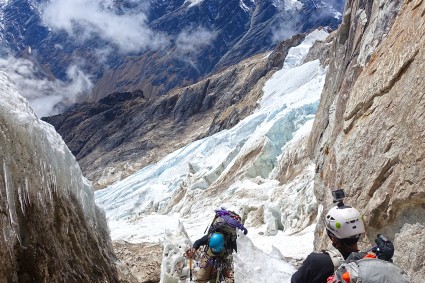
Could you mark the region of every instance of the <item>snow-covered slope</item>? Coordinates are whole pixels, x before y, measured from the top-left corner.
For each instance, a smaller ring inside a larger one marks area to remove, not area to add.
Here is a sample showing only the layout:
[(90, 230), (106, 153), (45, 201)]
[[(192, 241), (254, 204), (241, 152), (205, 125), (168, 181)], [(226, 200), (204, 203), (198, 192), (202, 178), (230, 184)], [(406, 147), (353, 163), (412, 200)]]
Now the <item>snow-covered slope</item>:
[[(281, 174), (279, 165), (282, 158), (287, 158), (289, 152), (302, 154), (304, 137), (309, 133), (324, 83), (325, 71), (318, 60), (302, 64), (303, 59), (312, 43), (317, 39), (323, 39), (328, 35), (323, 31), (315, 31), (300, 45), (290, 50), (282, 70), (278, 71), (264, 86), (264, 96), (259, 102), (259, 109), (231, 129), (223, 131), (188, 145), (172, 153), (156, 164), (152, 164), (124, 180), (96, 193), (96, 202), (105, 209), (111, 230), (113, 240), (123, 239), (132, 242), (157, 241), (168, 241), (165, 231), (181, 231), (180, 221), (192, 242), (203, 235), (204, 231), (212, 217), (214, 208), (222, 206), (237, 211), (242, 215), (249, 230), (245, 245), (252, 245), (251, 240), (268, 258), (299, 257), (311, 252), (313, 243), (313, 229), (311, 225), (315, 220), (310, 218), (318, 208), (314, 197), (312, 184), (314, 169), (312, 164), (305, 166), (301, 173), (283, 183), (278, 182), (277, 177)], [(258, 277), (244, 278), (246, 269), (251, 267), (244, 265), (257, 249), (252, 249), (239, 253), (236, 258), (236, 277), (243, 278), (245, 282), (265, 282), (264, 276), (271, 271), (259, 262), (255, 262)], [(293, 270), (289, 268), (283, 268), (285, 274), (275, 277), (287, 280)]]

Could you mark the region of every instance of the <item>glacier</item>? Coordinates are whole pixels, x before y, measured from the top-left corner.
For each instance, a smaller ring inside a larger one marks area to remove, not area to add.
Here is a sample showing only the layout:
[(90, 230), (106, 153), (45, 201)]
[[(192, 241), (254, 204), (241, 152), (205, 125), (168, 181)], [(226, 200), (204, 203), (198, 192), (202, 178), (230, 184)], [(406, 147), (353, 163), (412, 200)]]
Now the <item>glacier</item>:
[[(318, 107), (327, 71), (318, 60), (302, 63), (314, 41), (324, 39), (329, 35), (324, 30), (316, 30), (307, 36), (303, 43), (291, 49), (281, 70), (277, 71), (264, 85), (264, 95), (259, 101), (257, 110), (232, 128), (194, 142), (170, 154), (155, 164), (151, 164), (125, 179), (95, 193), (95, 202), (105, 210), (113, 240), (123, 240), (134, 243), (148, 242), (161, 243), (165, 246), (161, 282), (186, 282), (187, 270), (182, 256), (191, 243), (202, 236), (211, 219), (216, 208), (225, 207), (241, 214), (249, 231), (248, 236), (241, 235), (238, 239), (239, 252), (234, 254), (236, 282), (269, 282), (270, 278), (289, 283), (291, 274), (296, 270), (287, 259), (301, 259), (312, 251), (316, 212), (320, 209), (313, 192), (314, 165), (309, 160), (296, 176), (283, 183), (277, 179), (281, 173), (280, 162), (292, 155), (302, 155), (305, 150), (305, 141), (311, 129), (315, 113)], [(177, 265), (181, 266), (179, 274), (173, 274)], [(260, 264), (265, 261), (269, 262), (265, 267)], [(251, 263), (252, 258), (262, 259)]]

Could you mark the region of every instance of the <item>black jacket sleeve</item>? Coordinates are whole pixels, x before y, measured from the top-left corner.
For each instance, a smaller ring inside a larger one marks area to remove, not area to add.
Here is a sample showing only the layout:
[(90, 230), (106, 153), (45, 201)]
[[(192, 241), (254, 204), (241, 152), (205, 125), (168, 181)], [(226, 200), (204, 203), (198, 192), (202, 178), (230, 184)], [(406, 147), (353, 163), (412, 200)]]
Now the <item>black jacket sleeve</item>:
[(207, 245), (208, 243), (208, 235), (204, 235), (203, 237), (199, 239), (194, 242), (193, 247), (194, 248), (197, 250), (198, 250), (200, 246)]
[(305, 260), (300, 268), (293, 275), (291, 279), (291, 283), (326, 283), (329, 276), (333, 275), (334, 271), (334, 267), (331, 259), (329, 255), (324, 253), (311, 253)]
[(230, 245), (231, 249), (235, 251), (237, 254), (237, 244), (236, 239), (234, 240), (230, 240)]

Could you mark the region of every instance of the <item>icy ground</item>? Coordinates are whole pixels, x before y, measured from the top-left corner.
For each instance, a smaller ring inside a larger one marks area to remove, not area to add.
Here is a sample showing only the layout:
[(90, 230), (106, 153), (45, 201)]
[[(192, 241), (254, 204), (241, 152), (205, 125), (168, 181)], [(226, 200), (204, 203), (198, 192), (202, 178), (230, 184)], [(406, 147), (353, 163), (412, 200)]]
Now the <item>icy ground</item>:
[[(319, 207), (313, 193), (313, 180), (314, 166), (308, 163), (296, 177), (283, 184), (278, 181), (281, 160), (300, 155), (304, 149), (303, 140), (310, 132), (314, 116), (318, 106), (326, 72), (317, 60), (302, 64), (304, 58), (312, 44), (318, 39), (324, 39), (328, 34), (323, 31), (315, 31), (300, 45), (290, 50), (284, 65), (264, 86), (264, 94), (257, 111), (232, 128), (195, 142), (175, 151), (157, 163), (144, 168), (126, 179), (95, 193), (96, 201), (106, 212), (113, 240), (125, 240), (133, 243), (144, 242), (161, 242), (165, 245), (162, 272), (162, 282), (186, 282), (186, 278), (178, 281), (178, 277), (184, 277), (187, 268), (175, 273), (174, 268), (180, 260), (185, 267), (187, 263), (181, 255), (192, 242), (201, 237), (212, 218), (215, 208), (224, 207), (238, 212), (246, 219), (245, 224), (249, 231), (246, 237), (242, 235), (238, 240), (239, 253), (234, 255), (236, 282), (288, 282), (295, 269), (284, 258), (302, 258), (312, 251), (315, 216)], [(250, 152), (256, 152), (255, 158), (248, 158)]]

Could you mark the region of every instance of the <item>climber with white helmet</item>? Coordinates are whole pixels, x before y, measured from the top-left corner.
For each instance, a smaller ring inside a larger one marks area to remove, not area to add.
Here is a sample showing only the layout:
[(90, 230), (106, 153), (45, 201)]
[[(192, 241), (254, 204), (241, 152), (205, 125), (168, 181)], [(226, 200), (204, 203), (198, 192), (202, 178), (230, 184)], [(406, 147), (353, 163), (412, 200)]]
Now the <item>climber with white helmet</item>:
[[(300, 268), (293, 275), (291, 279), (291, 283), (326, 283), (329, 277), (333, 276), (334, 272), (344, 260), (346, 260), (351, 254), (360, 252), (357, 244), (361, 235), (365, 233), (365, 227), (361, 216), (358, 210), (350, 206), (344, 205), (343, 200), (345, 196), (343, 190), (337, 190), (332, 192), (337, 206), (330, 209), (325, 218), (326, 232), (333, 245), (343, 257), (341, 258), (336, 251), (325, 251), (321, 253), (311, 253), (305, 260)], [(391, 258), (393, 254), (394, 250), (391, 242), (387, 240), (387, 243), (377, 238), (376, 243), (382, 248), (378, 254), (378, 258)], [(381, 253), (385, 250), (384, 254)]]

